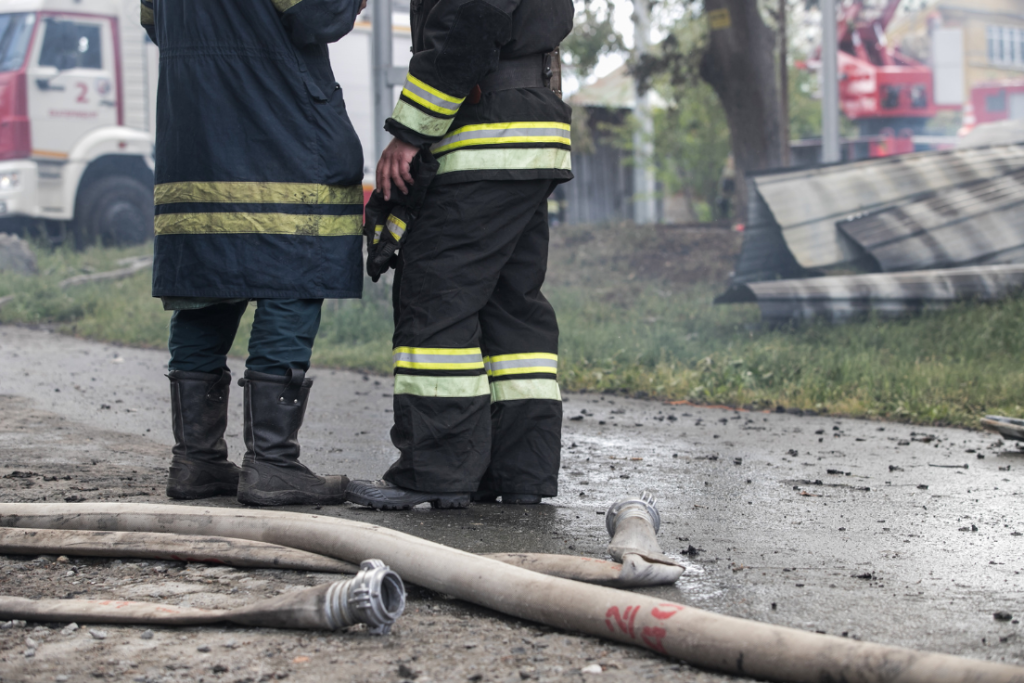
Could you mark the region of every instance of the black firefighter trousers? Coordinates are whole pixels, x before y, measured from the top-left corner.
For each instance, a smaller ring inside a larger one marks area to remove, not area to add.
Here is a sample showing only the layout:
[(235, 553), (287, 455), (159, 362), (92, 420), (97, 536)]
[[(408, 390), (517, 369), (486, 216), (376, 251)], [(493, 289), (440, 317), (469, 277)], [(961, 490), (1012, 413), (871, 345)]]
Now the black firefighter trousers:
[(418, 218), (403, 240), (393, 290), (395, 315), (394, 352), (395, 384), (393, 442), (402, 454), (383, 477), (399, 487), (426, 492), (522, 493), (548, 497), (556, 495), (560, 455), (562, 404), (557, 382), (558, 329), (554, 309), (540, 292), (545, 277), (549, 236), (546, 201), (555, 183), (549, 179), (509, 181), (480, 181), (435, 186), (430, 191)]

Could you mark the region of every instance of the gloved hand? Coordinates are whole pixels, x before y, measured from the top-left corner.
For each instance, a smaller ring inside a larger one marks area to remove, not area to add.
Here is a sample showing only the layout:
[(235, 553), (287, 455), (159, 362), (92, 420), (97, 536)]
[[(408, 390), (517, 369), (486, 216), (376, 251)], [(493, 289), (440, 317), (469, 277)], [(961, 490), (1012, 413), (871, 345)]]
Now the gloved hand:
[(363, 233), (366, 238), (368, 255), (365, 270), (375, 284), (381, 275), (390, 268), (395, 266), (399, 239), (385, 239), (386, 226), (393, 204), (384, 200), (383, 194), (379, 191), (375, 190), (371, 195), (365, 209), (365, 220), (363, 228)]
[(428, 189), (440, 165), (428, 149), (422, 149), (414, 159), (410, 169), (414, 182), (407, 195), (393, 192), (391, 202), (385, 201), (382, 194), (375, 190), (366, 205), (363, 232), (367, 240), (368, 255), (366, 267), (367, 273), (375, 284), (389, 268), (395, 268), (402, 238), (411, 227), (424, 200)]

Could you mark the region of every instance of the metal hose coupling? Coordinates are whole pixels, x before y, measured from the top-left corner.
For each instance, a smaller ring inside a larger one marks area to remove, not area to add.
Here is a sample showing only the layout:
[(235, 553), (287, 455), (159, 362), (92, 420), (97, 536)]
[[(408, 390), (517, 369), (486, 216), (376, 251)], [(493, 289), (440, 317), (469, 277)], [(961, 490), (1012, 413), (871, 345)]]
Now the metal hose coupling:
[(656, 507), (656, 498), (650, 491), (644, 491), (639, 498), (623, 499), (612, 504), (606, 514), (606, 525), (610, 538), (615, 536), (617, 526), (622, 520), (632, 517), (637, 517), (647, 520), (652, 526), (655, 534), (659, 532), (661, 522), (660, 515)]
[(360, 623), (366, 624), (372, 634), (386, 635), (404, 611), (406, 600), (406, 591), (401, 577), (380, 560), (371, 559), (361, 562), (359, 571), (354, 578), (332, 584), (326, 595), (325, 611), (332, 630)]

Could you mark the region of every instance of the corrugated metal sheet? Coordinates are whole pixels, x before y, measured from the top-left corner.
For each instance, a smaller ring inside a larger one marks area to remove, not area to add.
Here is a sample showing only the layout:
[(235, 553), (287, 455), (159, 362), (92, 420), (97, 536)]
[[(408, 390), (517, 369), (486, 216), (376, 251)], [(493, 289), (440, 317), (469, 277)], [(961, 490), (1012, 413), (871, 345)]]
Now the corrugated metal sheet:
[(751, 185), (764, 199), (790, 251), (798, 264), (806, 269), (825, 268), (856, 261), (863, 256), (863, 249), (836, 228), (836, 223), (857, 215), (879, 212), (901, 202), (913, 202), (934, 194), (941, 194), (958, 186), (997, 178), (1024, 169), (1024, 144), (918, 153), (823, 167), (752, 176)]
[(782, 237), (781, 231), (764, 201), (757, 192), (749, 192), (747, 223), (745, 227), (741, 249), (731, 281), (735, 283), (740, 283), (774, 279), (781, 277), (785, 278), (802, 277), (808, 274), (794, 259)]
[(866, 215), (837, 223), (837, 227), (875, 258), (880, 270), (888, 272), (971, 265), (1024, 262), (1024, 167), (1016, 171), (994, 179), (975, 182), (937, 192), (932, 192), (923, 197)]
[(723, 303), (757, 302), (764, 319), (778, 322), (824, 316), (838, 321), (869, 312), (890, 316), (941, 308), (954, 301), (966, 299), (997, 300), (1024, 289), (1024, 264), (971, 267), (895, 273), (880, 273), (759, 282), (734, 286), (718, 300)]

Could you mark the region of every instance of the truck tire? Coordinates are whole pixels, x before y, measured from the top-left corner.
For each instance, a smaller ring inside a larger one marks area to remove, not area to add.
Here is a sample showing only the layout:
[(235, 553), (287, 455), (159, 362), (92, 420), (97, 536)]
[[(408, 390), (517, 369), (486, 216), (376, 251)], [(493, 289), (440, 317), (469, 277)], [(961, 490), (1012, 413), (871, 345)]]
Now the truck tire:
[(152, 238), (154, 234), (154, 199), (153, 188), (132, 177), (124, 175), (113, 175), (100, 178), (81, 189), (76, 203), (75, 242), (79, 249), (99, 242), (104, 246), (124, 246), (140, 244)]

